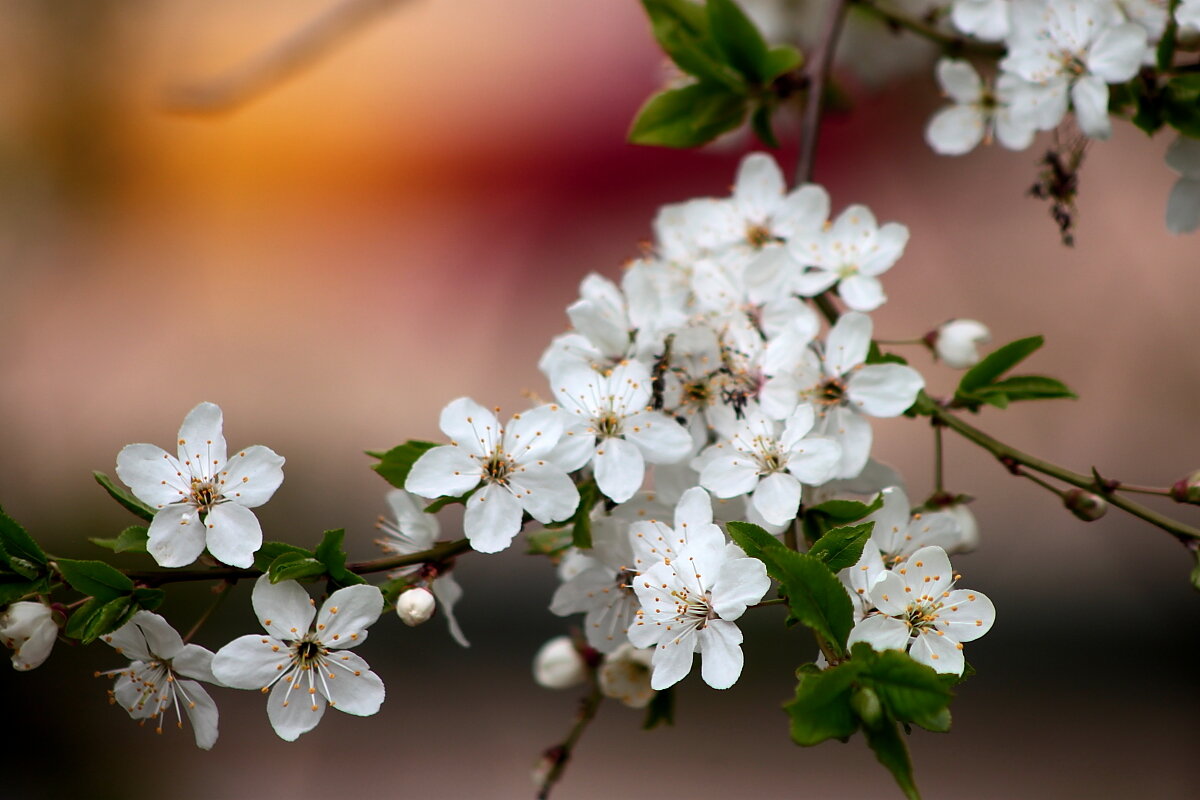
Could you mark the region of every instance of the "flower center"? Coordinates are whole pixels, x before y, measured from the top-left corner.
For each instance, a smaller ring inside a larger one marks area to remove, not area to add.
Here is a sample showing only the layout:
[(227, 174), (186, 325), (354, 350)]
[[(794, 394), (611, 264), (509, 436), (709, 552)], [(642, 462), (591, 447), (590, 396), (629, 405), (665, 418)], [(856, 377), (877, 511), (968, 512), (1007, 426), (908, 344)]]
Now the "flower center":
[(685, 588), (672, 591), (672, 596), (676, 598), (676, 616), (685, 625), (701, 629), (705, 628), (708, 621), (717, 618), (711, 607), (709, 593), (705, 592), (703, 596), (693, 595)]
[(622, 419), (612, 412), (608, 412), (596, 419), (596, 434), (600, 439), (618, 437), (622, 434)]
[(211, 481), (198, 478), (191, 478), (191, 501), (201, 511), (207, 512), (214, 506), (223, 500), (221, 492)]
[(812, 392), (815, 402), (829, 406), (842, 404), (846, 397), (846, 386), (840, 378), (833, 377), (816, 386)]
[(514, 469), (514, 462), (504, 453), (497, 449), (483, 465), (486, 480), (491, 483), (506, 484), (509, 476)]
[(905, 621), (910, 628), (918, 632), (922, 632), (933, 628), (938, 616), (937, 612), (941, 609), (941, 603), (927, 604), (910, 604)]
[(748, 226), (746, 232), (746, 239), (755, 249), (759, 249), (769, 243), (776, 240), (769, 228), (762, 224)]
[(306, 638), (293, 643), (294, 654), (292, 658), (293, 664), (303, 669), (307, 669), (321, 661), (327, 650), (317, 641)]

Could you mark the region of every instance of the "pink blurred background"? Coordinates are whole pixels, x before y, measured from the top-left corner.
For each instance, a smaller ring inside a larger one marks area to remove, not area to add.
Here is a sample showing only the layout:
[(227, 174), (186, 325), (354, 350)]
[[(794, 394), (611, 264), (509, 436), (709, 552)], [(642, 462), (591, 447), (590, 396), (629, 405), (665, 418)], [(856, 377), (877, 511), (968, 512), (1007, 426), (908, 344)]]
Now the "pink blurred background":
[[(3, 0), (0, 15), (0, 504), (57, 554), (100, 557), (86, 536), (110, 536), (132, 521), (90, 481), (127, 442), (168, 442), (186, 411), (203, 399), (223, 406), (230, 445), (267, 444), (288, 458), (286, 483), (260, 514), (268, 537), (312, 546), (325, 528), (345, 527), (352, 557), (368, 557), (385, 488), (362, 451), (437, 436), (437, 411), (462, 394), (512, 411), (547, 389), (534, 364), (589, 270), (615, 277), (648, 237), (657, 206), (694, 196), (725, 194), (747, 141), (699, 153), (641, 149), (623, 143), (629, 120), (660, 79), (661, 63), (637, 2), (410, 0), (305, 72), (227, 115), (182, 115), (163, 109), (167, 89), (221, 74), (263, 51), (330, 4), (309, 0), (133, 2)], [(1025, 197), (1045, 142), (1022, 154), (987, 148), (962, 159), (937, 158), (923, 145), (922, 126), (939, 103), (929, 68), (920, 67), (878, 91), (859, 89), (857, 108), (826, 125), (817, 174), (839, 208), (858, 201), (913, 232), (907, 255), (886, 279), (890, 303), (876, 315), (878, 336), (909, 339), (956, 315), (984, 319), (1000, 342), (1042, 332), (1049, 342), (1029, 367), (1064, 379), (1083, 399), (984, 412), (980, 424), (1008, 442), (1084, 472), (1092, 465), (1128, 481), (1164, 485), (1200, 466), (1196, 447), (1198, 240), (1166, 234), (1162, 214), (1173, 175), (1161, 162), (1165, 143), (1119, 124), (1113, 140), (1093, 146), (1084, 169), (1076, 248), (1064, 249), (1043, 204)], [(212, 754), (196, 751), (189, 732), (138, 730), (89, 674), (122, 663), (108, 648), (63, 647), (33, 674), (0, 673), (8, 730), (1, 760), (6, 798), (268, 797), (350, 792), (453, 798), (533, 796), (528, 773), (539, 752), (566, 734), (576, 699), (533, 687), (527, 667), (538, 644), (567, 627), (544, 608), (556, 582), (549, 565), (514, 552), (463, 559), (461, 620), (474, 647), (461, 652), (437, 620), (414, 631), (385, 616), (362, 652), (389, 686), (384, 710), (369, 720), (328, 713), (317, 730), (289, 746), (271, 733), (259, 695), (217, 689), (222, 735)], [(918, 782), (930, 797), (1194, 797), (1197, 599), (1186, 582), (1190, 559), (1167, 534), (1115, 513), (1089, 526), (964, 442), (947, 440), (952, 489), (974, 494), (985, 544), (955, 566), (1000, 609), (996, 629), (967, 654), (981, 674), (961, 689), (951, 736), (913, 735)], [(693, 677), (681, 688), (676, 728), (642, 733), (637, 713), (605, 706), (556, 795), (565, 799), (693, 793), (732, 798), (897, 796), (861, 742), (802, 750), (790, 744), (779, 704), (791, 695), (793, 667), (813, 656), (811, 642), (767, 611), (748, 623), (747, 672), (734, 690), (714, 693)], [(903, 470), (916, 498), (930, 490), (931, 438), (924, 425), (901, 419), (876, 426), (881, 456)], [(211, 648), (254, 628), (245, 586), (196, 639)], [(205, 590), (193, 586), (162, 609), (184, 629), (198, 616)], [(930, 366), (931, 391), (950, 392), (955, 375)]]

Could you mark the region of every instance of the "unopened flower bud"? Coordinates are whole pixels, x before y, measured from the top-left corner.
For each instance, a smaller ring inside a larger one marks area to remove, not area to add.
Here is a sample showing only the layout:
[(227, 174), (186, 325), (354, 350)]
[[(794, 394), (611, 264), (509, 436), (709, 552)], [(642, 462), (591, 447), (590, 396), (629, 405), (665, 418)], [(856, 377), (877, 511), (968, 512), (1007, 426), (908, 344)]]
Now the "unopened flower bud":
[(587, 679), (587, 668), (584, 660), (569, 636), (559, 636), (549, 640), (540, 648), (534, 659), (533, 670), (535, 681), (543, 687), (553, 689), (565, 689), (584, 683)]
[(1108, 508), (1108, 503), (1103, 497), (1079, 488), (1074, 488), (1064, 493), (1063, 500), (1065, 507), (1069, 510), (1078, 518), (1085, 521), (1095, 521), (1104, 516)]
[(58, 634), (59, 626), (50, 607), (40, 602), (21, 601), (13, 603), (0, 614), (0, 640), (7, 647), (13, 650), (12, 663), (15, 670), (27, 671), (41, 665), (48, 657)]
[(975, 365), (980, 359), (978, 345), (990, 342), (991, 338), (989, 329), (978, 321), (966, 319), (955, 319), (942, 324), (937, 330), (930, 333), (926, 338), (937, 358), (952, 368), (965, 369)]
[(416, 626), (425, 622), (433, 616), (436, 606), (436, 600), (430, 591), (422, 587), (417, 587), (403, 592), (399, 597), (396, 604), (396, 611), (400, 619), (407, 625)]
[(876, 728), (882, 719), (883, 715), (882, 704), (876, 692), (868, 687), (859, 687), (851, 696), (851, 706), (855, 713), (867, 728)]
[(1171, 498), (1180, 503), (1200, 504), (1200, 471), (1195, 471), (1173, 484), (1170, 494)]

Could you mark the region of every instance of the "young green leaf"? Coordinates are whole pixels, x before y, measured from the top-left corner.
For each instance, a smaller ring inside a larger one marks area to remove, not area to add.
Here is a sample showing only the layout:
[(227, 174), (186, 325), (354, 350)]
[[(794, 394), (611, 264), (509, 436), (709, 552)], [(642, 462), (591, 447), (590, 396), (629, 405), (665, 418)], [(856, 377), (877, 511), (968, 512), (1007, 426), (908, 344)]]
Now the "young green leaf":
[(325, 531), (322, 540), (314, 551), (315, 558), (325, 565), (328, 576), (340, 587), (358, 584), (367, 582), (363, 578), (345, 568), (347, 555), (343, 549), (344, 529)]
[(148, 528), (141, 526), (130, 526), (122, 531), (116, 538), (88, 538), (91, 542), (116, 553), (129, 552), (145, 553), (148, 539)]
[(731, 522), (726, 525), (731, 538), (750, 556), (763, 561), (769, 574), (779, 582), (781, 593), (786, 597), (791, 617), (810, 628), (824, 640), (837, 656), (845, 655), (844, 644), (853, 624), (853, 612), (850, 600), (843, 586), (828, 566), (816, 557), (799, 553), (789, 549), (759, 526), (743, 522)]
[(733, 0), (708, 0), (706, 7), (711, 34), (725, 61), (745, 77), (749, 83), (763, 85), (775, 76), (770, 73), (775, 65), (769, 54), (767, 44), (754, 24)]
[(147, 521), (153, 521), (156, 510), (140, 500), (124, 489), (116, 485), (104, 472), (94, 471), (93, 475), (98, 484), (119, 504), (137, 516)]
[(255, 554), (254, 568), (262, 572), (268, 572), (275, 561), (282, 555), (286, 553), (291, 553), (301, 558), (316, 558), (311, 551), (284, 542), (265, 542)]
[(755, 109), (751, 116), (751, 127), (755, 134), (764, 145), (771, 148), (776, 148), (780, 146), (771, 125), (771, 115), (773, 111), (770, 103), (764, 102)]
[(804, 61), (803, 54), (795, 48), (789, 45), (777, 45), (770, 48), (763, 63), (763, 70), (766, 76), (765, 80), (770, 81), (788, 72), (798, 69)]
[(326, 565), (315, 558), (292, 552), (284, 552), (273, 561), (268, 571), (270, 582), (275, 584), (285, 580), (303, 580), (317, 578), (326, 574), (327, 570)]
[[(39, 572), (38, 568), (44, 566), (47, 561), (45, 554), (33, 538), (26, 532), (24, 528), (11, 517), (0, 506), (0, 558), (12, 568), (12, 559), (20, 559), (29, 565), (26, 570), (33, 569), (35, 573)], [(36, 575), (25, 575), (30, 578)], [(14, 567), (14, 571), (21, 571)]]
[(59, 571), (68, 584), (81, 594), (109, 600), (131, 592), (134, 585), (131, 579), (113, 567), (101, 561), (58, 559), (55, 563)]
[(958, 393), (968, 395), (983, 387), (993, 383), (1005, 373), (1027, 358), (1044, 344), (1044, 336), (1034, 336), (1012, 342), (996, 349), (964, 374), (958, 386)]
[(704, 8), (688, 0), (642, 0), (650, 20), (655, 38), (669, 58), (684, 72), (702, 80), (723, 85), (737, 93), (744, 93), (746, 89), (744, 82), (737, 72), (728, 65), (710, 33), (708, 18)]
[(879, 493), (870, 504), (848, 500), (830, 500), (823, 503), (806, 508), (806, 513), (821, 515), (834, 527), (842, 526), (859, 520), (882, 507), (883, 495)]
[(47, 593), (49, 589), (47, 578), (31, 580), (15, 574), (0, 574), (0, 608), (22, 599), (30, 595)]
[(989, 403), (989, 396), (1003, 394), (1009, 402), (1025, 400), (1067, 398), (1074, 399), (1078, 396), (1064, 384), (1056, 379), (1044, 376), (1032, 375), (1013, 376), (992, 383), (974, 391), (971, 396)]
[(877, 760), (888, 769), (908, 800), (920, 800), (920, 795), (914, 782), (911, 761), (906, 744), (901, 736), (897, 723), (890, 721), (875, 729), (864, 729), (868, 744), (875, 753)]
[(850, 661), (817, 673), (799, 673), (795, 698), (783, 706), (790, 719), (790, 728), (793, 741), (802, 746), (812, 746), (832, 738), (844, 740), (853, 734), (858, 727), (859, 721), (851, 705), (851, 700), (859, 667), (855, 662)]
[(708, 142), (720, 135), (741, 125), (747, 113), (746, 98), (718, 84), (703, 82), (676, 89), (670, 89), (652, 96), (638, 113), (628, 137), (632, 143), (680, 148), (694, 147)]
[(861, 556), (866, 543), (870, 537), (875, 522), (871, 521), (859, 525), (834, 528), (825, 533), (809, 550), (809, 555), (819, 559), (834, 573), (856, 564)]
[(98, 638), (119, 628), (127, 622), (139, 609), (132, 596), (124, 595), (105, 602), (88, 618), (80, 633), (79, 638), (82, 643), (89, 644)]
[(592, 549), (591, 520), (591, 513), (600, 496), (597, 485), (593, 479), (585, 482), (579, 487), (580, 499), (574, 519), (572, 530), (572, 542), (575, 547), (586, 550)]
[(866, 643), (858, 643), (853, 649), (853, 660), (863, 664), (860, 680), (875, 691), (892, 718), (899, 721), (908, 722), (934, 718), (945, 709), (954, 695), (933, 669), (915, 661), (904, 652), (892, 649), (877, 654)]
[(427, 451), (439, 445), (435, 443), (416, 440), (410, 440), (385, 452), (379, 452), (367, 451), (368, 455), (380, 460), (380, 463), (372, 465), (372, 468), (393, 486), (402, 489), (413, 464)]
[(166, 594), (164, 590), (159, 589), (139, 587), (133, 590), (132, 596), (135, 603), (141, 608), (149, 610), (153, 610), (159, 607), (165, 599)]

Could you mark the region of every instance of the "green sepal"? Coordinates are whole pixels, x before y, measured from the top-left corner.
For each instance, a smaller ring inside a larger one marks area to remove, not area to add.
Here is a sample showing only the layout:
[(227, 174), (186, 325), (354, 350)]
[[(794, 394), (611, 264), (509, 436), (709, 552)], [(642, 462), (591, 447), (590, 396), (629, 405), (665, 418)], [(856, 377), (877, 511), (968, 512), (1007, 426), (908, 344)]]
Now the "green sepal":
[(414, 463), (427, 451), (438, 446), (436, 443), (417, 440), (409, 440), (385, 452), (367, 451), (367, 455), (379, 459), (380, 463), (372, 465), (372, 469), (378, 473), (394, 487), (403, 489), (408, 475)]
[(726, 525), (730, 536), (748, 555), (764, 562), (768, 573), (780, 584), (780, 591), (787, 600), (791, 618), (810, 628), (823, 639), (836, 657), (845, 655), (845, 642), (853, 625), (853, 611), (849, 597), (841, 583), (827, 565), (818, 558), (791, 550), (759, 526), (744, 522), (730, 522)]
[(343, 549), (343, 545), (345, 533), (344, 529), (324, 531), (322, 540), (314, 552), (315, 558), (324, 565), (330, 578), (339, 588), (359, 584), (366, 583), (365, 579), (345, 568), (347, 555)]
[(905, 741), (902, 737), (897, 723), (890, 721), (873, 729), (864, 727), (863, 731), (868, 744), (875, 754), (878, 761), (889, 771), (908, 800), (920, 800), (920, 795), (913, 778), (912, 764)]
[(312, 580), (326, 575), (328, 569), (324, 563), (312, 556), (293, 552), (283, 552), (271, 564), (267, 572), (271, 583), (276, 584), (285, 580)]
[(643, 730), (650, 730), (661, 725), (674, 726), (675, 698), (673, 688), (668, 688), (656, 692), (647, 707), (642, 727)]
[(719, 84), (708, 82), (702, 82), (678, 88), (666, 90), (653, 95), (638, 112), (628, 136), (629, 141), (636, 144), (686, 148), (702, 145), (741, 125), (747, 113), (747, 98)]
[(295, 554), (299, 557), (315, 558), (315, 554), (308, 550), (283, 542), (264, 542), (255, 555), (254, 568), (265, 573), (269, 571), (273, 563), (282, 555), (288, 553)]
[(116, 553), (130, 552), (147, 553), (148, 528), (141, 526), (131, 526), (121, 531), (116, 538), (88, 538), (92, 543)]
[(801, 670), (797, 672), (798, 683), (794, 699), (784, 705), (785, 712), (789, 715), (791, 736), (796, 745), (813, 746), (830, 739), (846, 740), (858, 729), (859, 722), (851, 703), (859, 668), (855, 662), (849, 661), (822, 671), (812, 672)]
[(384, 608), (394, 608), (396, 602), (400, 594), (414, 586), (413, 581), (417, 579), (417, 576), (402, 576), (384, 582), (378, 585), (383, 597)]
[(99, 599), (110, 600), (133, 591), (134, 584), (132, 580), (115, 568), (102, 561), (58, 559), (55, 563), (64, 580), (74, 589), (84, 595)]
[(422, 510), (426, 513), (434, 514), (449, 505), (456, 504), (461, 504), (465, 506), (470, 497), (477, 491), (478, 487), (458, 496), (445, 496), (435, 499)]
[(1033, 336), (1009, 343), (993, 351), (965, 373), (959, 383), (956, 394), (969, 395), (997, 380), (1005, 373), (1037, 351), (1044, 343), (1044, 336)]
[(866, 543), (870, 538), (874, 525), (873, 520), (859, 525), (848, 526), (831, 529), (812, 545), (808, 554), (822, 561), (828, 569), (835, 573), (843, 569), (854, 566), (861, 557)]
[(771, 73), (775, 66), (769, 53), (767, 44), (754, 24), (733, 0), (708, 0), (706, 8), (711, 35), (725, 61), (745, 77), (748, 83), (759, 85), (767, 83), (780, 73)]
[(744, 93), (746, 88), (737, 71), (725, 63), (724, 57), (710, 33), (708, 14), (704, 8), (688, 0), (641, 0), (650, 20), (654, 37), (667, 56), (684, 72), (704, 81), (720, 84), (738, 93)]
[(94, 471), (93, 475), (98, 484), (119, 504), (135, 515), (147, 521), (152, 521), (157, 511), (137, 498), (129, 492), (115, 484), (104, 472)]
[(43, 572), (43, 568), (47, 562), (47, 557), (35, 540), (10, 516), (0, 506), (0, 560), (14, 572), (32, 580)]

